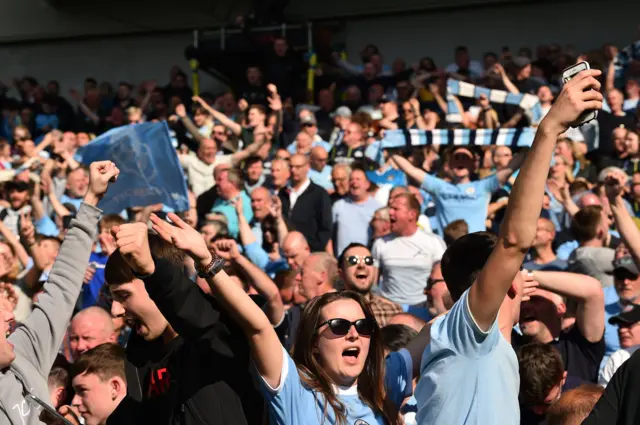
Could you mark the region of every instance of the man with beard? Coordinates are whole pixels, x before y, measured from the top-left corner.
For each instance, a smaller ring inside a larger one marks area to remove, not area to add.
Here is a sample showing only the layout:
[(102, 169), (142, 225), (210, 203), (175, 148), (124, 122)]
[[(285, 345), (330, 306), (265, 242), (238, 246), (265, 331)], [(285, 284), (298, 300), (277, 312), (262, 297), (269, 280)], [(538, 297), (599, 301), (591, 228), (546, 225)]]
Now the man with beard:
[(373, 258), (370, 251), (365, 245), (358, 243), (350, 243), (343, 251), (339, 258), (338, 264), (339, 268), (339, 275), (344, 284), (345, 290), (352, 290), (363, 294), (369, 303), (375, 318), (381, 328), (385, 326), (390, 318), (399, 313), (403, 312), (401, 306), (380, 296), (373, 294), (371, 291), (374, 281), (375, 271)]
[(462, 146), (457, 146), (451, 153), (449, 164), (453, 177), (451, 183), (426, 173), (425, 171), (412, 165), (410, 161), (403, 157), (398, 155), (392, 157), (399, 168), (415, 181), (421, 182), (422, 188), (433, 196), (436, 204), (436, 217), (442, 229), (455, 220), (463, 219), (468, 223), (470, 233), (486, 230), (485, 220), (487, 216), (487, 209), (491, 194), (506, 184), (512, 173), (518, 169), (524, 160), (524, 155), (516, 155), (507, 168), (501, 170), (490, 176), (480, 180), (472, 181), (472, 175), (475, 169), (475, 160), (473, 152), (469, 148)]

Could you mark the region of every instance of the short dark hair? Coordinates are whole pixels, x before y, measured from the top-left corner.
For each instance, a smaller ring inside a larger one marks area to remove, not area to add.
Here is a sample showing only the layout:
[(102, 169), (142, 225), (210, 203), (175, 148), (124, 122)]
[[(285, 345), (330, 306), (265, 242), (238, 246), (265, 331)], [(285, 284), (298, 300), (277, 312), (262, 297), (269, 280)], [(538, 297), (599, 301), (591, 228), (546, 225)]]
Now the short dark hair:
[(72, 391), (70, 375), (70, 368), (71, 366), (68, 360), (62, 355), (58, 354), (48, 375), (47, 383), (49, 387), (63, 387), (65, 390), (65, 399), (61, 402), (64, 404), (69, 404), (71, 400)]
[(454, 242), (461, 237), (469, 233), (469, 229), (468, 225), (466, 221), (462, 219), (458, 219), (453, 221), (446, 226), (443, 233), (444, 235), (444, 240), (448, 247)]
[(105, 343), (95, 347), (82, 354), (71, 366), (70, 377), (72, 381), (76, 376), (84, 374), (95, 374), (103, 381), (117, 376), (126, 381), (125, 368), (125, 364), (126, 354), (124, 348), (117, 344), (113, 343)]
[[(109, 257), (105, 266), (105, 282), (109, 285), (117, 285), (133, 281), (135, 277), (130, 267), (117, 248)], [(163, 239), (155, 233), (149, 232), (148, 237), (149, 245), (151, 252), (155, 257), (168, 260), (173, 267), (183, 267), (185, 255), (183, 251), (178, 249), (174, 246)]]
[(361, 243), (355, 242), (353, 242), (346, 246), (340, 254), (338, 260), (338, 267), (342, 269), (343, 263), (345, 259), (345, 253), (350, 249), (356, 247), (360, 247), (365, 248), (370, 251), (368, 247), (365, 245)]
[(407, 346), (410, 341), (417, 336), (418, 332), (406, 325), (400, 324), (390, 324), (381, 328), (381, 339), (384, 348), (392, 352), (397, 351)]
[(581, 209), (575, 214), (571, 223), (571, 231), (580, 243), (594, 239), (597, 235), (598, 229), (602, 219), (602, 207), (598, 205), (591, 205)]
[(256, 155), (254, 155), (249, 157), (245, 160), (244, 167), (245, 170), (255, 163), (259, 163), (258, 162), (262, 163), (262, 158)]
[(456, 302), (466, 290), (470, 288), (474, 282), (478, 273), (482, 270), (498, 241), (497, 236), (489, 232), (475, 232), (463, 236), (451, 244), (444, 253), (441, 262), (442, 273), (451, 296), (452, 300)]
[(535, 405), (543, 402), (553, 387), (560, 384), (562, 380), (564, 372), (564, 365), (560, 354), (556, 348), (551, 345), (538, 342), (526, 344), (519, 349), (517, 354), (519, 362), (520, 388), (519, 398), (522, 405)]

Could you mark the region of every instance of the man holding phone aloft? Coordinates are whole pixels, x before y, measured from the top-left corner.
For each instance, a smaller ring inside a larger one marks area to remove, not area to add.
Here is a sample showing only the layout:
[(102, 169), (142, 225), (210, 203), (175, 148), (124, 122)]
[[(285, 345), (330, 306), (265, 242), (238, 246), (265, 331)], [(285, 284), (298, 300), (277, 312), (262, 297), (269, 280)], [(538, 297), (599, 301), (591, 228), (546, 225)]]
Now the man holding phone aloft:
[(110, 160), (91, 163), (90, 174), (90, 185), (76, 217), (73, 221), (44, 287), (28, 318), (7, 338), (9, 324), (13, 319), (12, 314), (0, 311), (0, 386), (0, 423), (16, 425), (33, 425), (40, 424), (40, 407), (30, 404), (27, 396), (31, 393), (42, 400), (48, 400), (49, 396), (47, 381), (48, 374), (54, 362), (81, 289), (92, 246), (96, 236), (97, 223), (101, 212), (96, 206), (106, 192), (110, 181), (115, 181), (119, 173), (118, 168)]

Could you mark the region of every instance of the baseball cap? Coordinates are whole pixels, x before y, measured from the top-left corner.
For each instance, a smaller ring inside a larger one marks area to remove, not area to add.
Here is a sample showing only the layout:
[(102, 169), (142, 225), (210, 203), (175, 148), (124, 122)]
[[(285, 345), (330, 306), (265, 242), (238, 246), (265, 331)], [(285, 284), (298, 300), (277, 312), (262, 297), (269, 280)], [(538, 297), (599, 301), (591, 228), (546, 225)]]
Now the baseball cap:
[(378, 99), (378, 104), (380, 104), (392, 102), (392, 100), (385, 94)]
[(300, 121), (301, 125), (317, 125), (317, 122), (314, 115), (306, 115), (300, 119)]
[(516, 68), (520, 69), (524, 68), (531, 63), (530, 59), (524, 56), (518, 56), (513, 59), (513, 64)]
[(341, 106), (338, 108), (332, 113), (330, 115), (331, 118), (340, 117), (344, 118), (348, 118), (352, 116), (352, 113), (350, 109), (346, 106)]
[(613, 267), (614, 273), (617, 271), (625, 271), (631, 274), (638, 275), (640, 273), (636, 264), (631, 256), (624, 256), (613, 261)]
[(627, 324), (625, 325), (633, 324), (640, 321), (640, 305), (634, 305), (631, 309), (609, 319), (609, 323), (613, 325), (618, 325)]

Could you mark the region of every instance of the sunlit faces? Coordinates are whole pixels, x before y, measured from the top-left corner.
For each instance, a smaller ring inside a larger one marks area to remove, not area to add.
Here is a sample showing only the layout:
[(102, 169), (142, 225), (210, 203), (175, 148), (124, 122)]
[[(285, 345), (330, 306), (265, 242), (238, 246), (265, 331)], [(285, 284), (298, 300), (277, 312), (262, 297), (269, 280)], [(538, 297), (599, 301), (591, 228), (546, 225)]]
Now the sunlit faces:
[[(346, 250), (343, 254), (343, 262), (340, 266), (340, 272), (346, 289), (351, 290), (365, 294), (369, 293), (373, 284), (374, 274), (374, 268), (373, 261), (366, 261), (367, 257), (371, 259), (371, 252), (365, 247), (356, 246)], [(355, 257), (355, 262), (350, 258)]]
[(105, 424), (107, 419), (113, 412), (120, 401), (118, 396), (121, 391), (126, 391), (124, 382), (119, 378), (112, 378), (103, 380), (99, 375), (91, 373), (84, 373), (73, 378), (72, 383), (75, 394), (71, 404), (76, 407), (83, 418), (86, 425), (101, 425)]
[[(317, 353), (320, 362), (331, 379), (338, 385), (350, 387), (354, 385), (363, 369), (369, 353), (370, 343), (370, 337), (359, 334), (354, 326), (350, 327), (348, 333), (342, 337), (332, 332), (328, 324), (324, 324), (318, 328), (318, 338), (316, 343)], [(352, 322), (366, 318), (364, 311), (356, 301), (349, 299), (341, 299), (328, 304), (322, 309), (320, 323), (333, 319), (340, 318)]]
[(357, 201), (360, 201), (366, 198), (370, 187), (370, 183), (366, 176), (364, 170), (354, 169), (351, 173), (349, 181), (349, 190), (351, 197)]
[(161, 336), (168, 326), (168, 322), (162, 314), (156, 305), (149, 296), (144, 286), (144, 282), (137, 278), (130, 282), (110, 286), (111, 293), (113, 297), (113, 301), (111, 309), (111, 315), (115, 317), (124, 316), (126, 321), (136, 333), (148, 341), (152, 341)]

